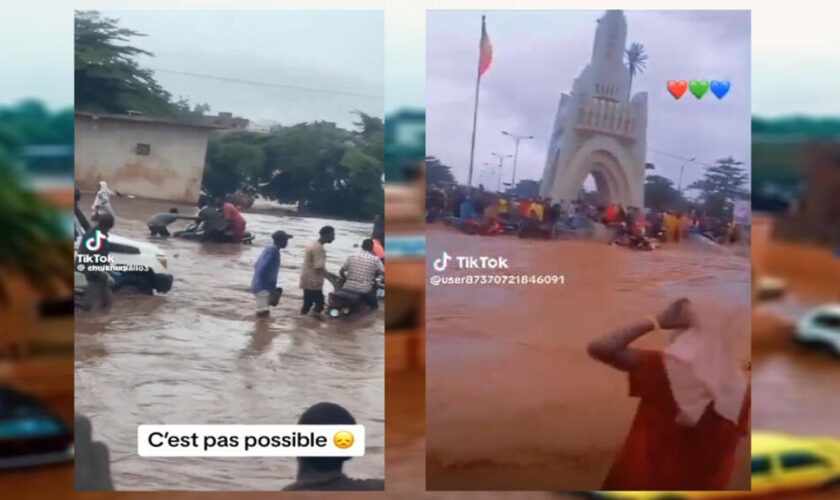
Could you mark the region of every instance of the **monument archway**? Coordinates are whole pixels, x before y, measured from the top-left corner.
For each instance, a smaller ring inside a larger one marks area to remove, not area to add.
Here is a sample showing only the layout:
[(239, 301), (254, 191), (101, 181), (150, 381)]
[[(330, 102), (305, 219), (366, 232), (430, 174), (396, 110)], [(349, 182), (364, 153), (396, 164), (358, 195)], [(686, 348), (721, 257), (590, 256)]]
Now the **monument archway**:
[(643, 207), (644, 169), (637, 166), (623, 146), (615, 138), (604, 135), (596, 135), (586, 140), (583, 144), (564, 165), (555, 165), (556, 175), (549, 195), (555, 200), (576, 200), (586, 178), (591, 174), (595, 181), (599, 197), (605, 202), (616, 203), (626, 206)]

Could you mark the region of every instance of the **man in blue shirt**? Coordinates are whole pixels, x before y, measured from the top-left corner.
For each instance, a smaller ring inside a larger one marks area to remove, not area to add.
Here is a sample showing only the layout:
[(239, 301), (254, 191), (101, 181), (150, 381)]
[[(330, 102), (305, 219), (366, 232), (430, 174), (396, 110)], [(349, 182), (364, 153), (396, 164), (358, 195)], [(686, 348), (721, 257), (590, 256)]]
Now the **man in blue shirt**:
[(280, 265), (280, 249), (286, 248), (288, 240), (293, 237), (283, 231), (277, 231), (272, 234), (272, 244), (265, 247), (256, 263), (251, 286), (251, 290), (255, 297), (258, 317), (265, 317), (269, 315), (269, 308), (273, 294), (278, 295), (282, 293), (282, 289), (277, 287), (277, 281)]

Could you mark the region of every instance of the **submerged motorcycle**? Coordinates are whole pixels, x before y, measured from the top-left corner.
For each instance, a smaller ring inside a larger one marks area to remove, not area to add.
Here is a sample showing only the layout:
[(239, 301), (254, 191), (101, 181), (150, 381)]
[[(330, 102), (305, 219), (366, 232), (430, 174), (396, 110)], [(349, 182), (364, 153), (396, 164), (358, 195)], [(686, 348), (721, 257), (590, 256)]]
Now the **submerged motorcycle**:
[[(329, 294), (327, 302), (326, 312), (328, 317), (333, 318), (338, 318), (351, 316), (362, 312), (368, 309), (367, 305), (360, 294), (342, 289), (339, 285), (335, 291)], [(384, 278), (380, 277), (375, 280), (374, 286), (376, 291), (377, 300), (383, 300), (385, 291)], [(343, 279), (338, 283), (343, 284)]]
[(249, 244), (253, 242), (254, 236), (251, 232), (246, 231), (241, 240), (236, 241), (229, 232), (218, 233), (209, 237), (205, 237), (204, 224), (200, 221), (196, 221), (185, 229), (173, 232), (174, 237), (182, 238), (187, 240), (217, 243), (238, 243)]
[(654, 237), (650, 237), (643, 235), (634, 234), (629, 231), (626, 224), (622, 223), (617, 230), (616, 235), (610, 243), (613, 246), (621, 246), (636, 250), (649, 251), (656, 250), (659, 246), (659, 240)]

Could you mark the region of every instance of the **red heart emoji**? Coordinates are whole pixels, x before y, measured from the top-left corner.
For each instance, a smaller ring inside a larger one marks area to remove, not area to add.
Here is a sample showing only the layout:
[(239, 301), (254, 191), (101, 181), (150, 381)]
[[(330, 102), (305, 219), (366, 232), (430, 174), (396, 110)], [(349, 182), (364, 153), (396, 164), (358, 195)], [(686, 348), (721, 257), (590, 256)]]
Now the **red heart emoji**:
[(669, 81), (667, 85), (669, 91), (677, 101), (686, 91), (688, 86), (688, 81)]

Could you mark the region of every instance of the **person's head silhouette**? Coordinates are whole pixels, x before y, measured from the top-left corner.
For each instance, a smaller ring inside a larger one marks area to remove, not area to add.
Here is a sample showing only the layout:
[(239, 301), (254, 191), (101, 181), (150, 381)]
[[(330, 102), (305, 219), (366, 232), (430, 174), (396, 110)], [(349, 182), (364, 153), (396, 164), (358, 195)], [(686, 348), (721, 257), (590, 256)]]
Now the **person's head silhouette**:
[[(343, 474), (342, 469), (343, 463), (351, 457), (298, 457), (298, 469), (297, 480), (283, 489), (288, 490), (329, 490), (336, 491), (369, 490), (384, 490), (384, 483), (383, 479), (352, 479)], [(310, 407), (302, 414), (298, 421), (298, 425), (356, 425), (355, 419), (345, 408), (335, 403), (321, 402)]]

